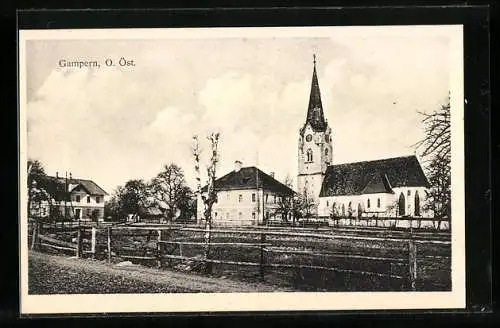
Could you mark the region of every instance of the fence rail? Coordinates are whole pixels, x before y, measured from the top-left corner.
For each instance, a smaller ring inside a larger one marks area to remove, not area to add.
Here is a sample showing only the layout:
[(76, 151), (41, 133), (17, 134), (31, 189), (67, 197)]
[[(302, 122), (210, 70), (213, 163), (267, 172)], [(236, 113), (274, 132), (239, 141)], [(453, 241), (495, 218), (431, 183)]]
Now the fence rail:
[[(194, 240), (175, 240), (174, 234), (189, 233), (196, 239), (204, 236), (196, 237), (197, 233), (207, 233), (206, 229), (183, 225), (155, 225), (92, 227), (78, 227), (76, 231), (76, 243), (61, 240), (41, 234), (39, 224), (33, 224), (30, 244), (32, 249), (48, 249), (72, 252), (78, 257), (89, 256), (106, 256), (109, 263), (114, 258), (143, 261), (155, 261), (158, 268), (164, 267), (164, 260), (187, 261), (202, 264), (212, 263), (226, 265), (258, 267), (261, 279), (265, 278), (267, 268), (284, 269), (328, 271), (383, 277), (405, 281), (412, 290), (416, 290), (417, 272), (417, 244), (433, 244), (450, 245), (450, 241), (433, 239), (417, 235), (403, 234), (389, 234), (385, 237), (381, 236), (364, 236), (347, 234), (329, 229), (312, 232), (306, 229), (299, 231), (290, 231), (285, 229), (259, 228), (211, 229), (211, 233), (227, 239), (227, 235), (241, 237), (256, 236), (251, 242), (210, 241), (209, 248), (216, 249), (222, 247), (226, 250), (237, 248), (244, 249), (256, 249), (260, 251), (257, 261), (243, 261), (226, 258), (221, 259), (210, 256), (187, 256), (182, 247), (206, 247), (207, 243)], [(376, 242), (395, 242), (403, 244), (399, 249), (399, 256), (381, 256), (357, 254), (346, 254), (324, 250), (294, 249), (284, 249), (283, 242), (280, 238), (293, 238), (285, 240), (293, 245), (291, 248), (301, 248), (296, 238), (311, 241), (331, 241), (338, 240)], [(362, 265), (369, 262), (380, 263), (381, 267), (388, 269), (384, 272), (376, 272), (369, 270), (345, 268), (334, 263), (329, 265), (317, 265), (311, 262), (328, 259), (361, 260)], [(119, 241), (123, 237), (148, 237), (148, 241), (157, 244), (155, 248), (138, 249)], [(304, 256), (310, 259), (311, 264), (297, 263), (280, 263), (272, 258), (279, 255)], [(449, 256), (421, 254), (420, 259), (424, 260), (449, 259)], [(404, 274), (392, 272), (395, 267), (400, 267)], [(169, 250), (165, 246), (175, 246)], [(88, 243), (85, 236), (90, 237)], [(177, 250), (179, 254), (172, 254)]]

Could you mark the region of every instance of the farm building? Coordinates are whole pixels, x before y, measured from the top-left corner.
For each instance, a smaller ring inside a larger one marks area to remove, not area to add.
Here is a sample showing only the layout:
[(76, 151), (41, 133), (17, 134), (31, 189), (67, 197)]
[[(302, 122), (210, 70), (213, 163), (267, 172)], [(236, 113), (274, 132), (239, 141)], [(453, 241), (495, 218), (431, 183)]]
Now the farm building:
[(332, 165), (333, 159), (332, 132), (324, 115), (316, 69), (316, 60), (314, 59), (313, 71), (309, 102), (305, 124), (299, 131), (298, 154), (298, 168), (297, 187), (299, 193), (308, 194), (318, 204), (317, 213), (319, 217), (329, 217), (334, 213), (338, 216), (351, 216), (355, 217), (366, 216), (397, 216), (430, 217), (432, 213), (423, 209), (427, 192), (429, 187), (429, 183), (416, 156), (409, 156), (370, 161)]
[(31, 201), (31, 214), (44, 218), (55, 217), (84, 221), (97, 221), (102, 222), (104, 219), (104, 198), (107, 194), (101, 187), (91, 180), (83, 179), (69, 178), (40, 175), (41, 176), (34, 176), (32, 188), (42, 191), (45, 196), (39, 201)]
[[(212, 209), (212, 219), (215, 224), (226, 225), (257, 225), (272, 219), (280, 219), (281, 215), (279, 210), (281, 200), (285, 197), (293, 197), (294, 191), (285, 185), (278, 181), (271, 175), (267, 174), (255, 167), (242, 167), (241, 161), (236, 161), (234, 170), (227, 174), (215, 180), (215, 189), (217, 192), (217, 200)], [(204, 207), (200, 196), (198, 196), (197, 207), (197, 222), (202, 223)], [(207, 187), (201, 190), (206, 191)]]

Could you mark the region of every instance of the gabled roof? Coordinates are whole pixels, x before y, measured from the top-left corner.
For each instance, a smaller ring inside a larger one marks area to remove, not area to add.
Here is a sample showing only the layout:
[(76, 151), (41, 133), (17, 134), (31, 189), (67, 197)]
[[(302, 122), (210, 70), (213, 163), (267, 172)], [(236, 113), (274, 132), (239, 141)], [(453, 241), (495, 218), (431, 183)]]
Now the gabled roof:
[(400, 187), (429, 187), (429, 183), (416, 156), (407, 156), (405, 157), (400, 157), (335, 165), (329, 166), (326, 171), (321, 190), (320, 197), (347, 195), (356, 195), (370, 193), (386, 193), (393, 192), (391, 188)]
[[(323, 132), (327, 129), (327, 124), (324, 116), (319, 85), (316, 69), (316, 61), (314, 55), (314, 64), (312, 80), (311, 85), (310, 96), (305, 126), (309, 123), (314, 131), (316, 132), (320, 131)], [(303, 128), (300, 132), (303, 133)]]
[(69, 178), (65, 182), (65, 178), (61, 177), (45, 176), (43, 175), (33, 176), (39, 187), (45, 189), (54, 199), (58, 201), (63, 200), (68, 195), (65, 191), (65, 183), (67, 182), (68, 186), (73, 185), (70, 191), (78, 190), (78, 188), (82, 188), (91, 195), (101, 196), (108, 195), (105, 191), (92, 180), (82, 179)]
[[(233, 171), (215, 180), (215, 191), (235, 190), (254, 189), (261, 188), (266, 191), (270, 191), (285, 194), (292, 194), (295, 192), (290, 188), (254, 166), (250, 167), (244, 167), (237, 171)], [(208, 186), (204, 186), (201, 191), (206, 191)]]

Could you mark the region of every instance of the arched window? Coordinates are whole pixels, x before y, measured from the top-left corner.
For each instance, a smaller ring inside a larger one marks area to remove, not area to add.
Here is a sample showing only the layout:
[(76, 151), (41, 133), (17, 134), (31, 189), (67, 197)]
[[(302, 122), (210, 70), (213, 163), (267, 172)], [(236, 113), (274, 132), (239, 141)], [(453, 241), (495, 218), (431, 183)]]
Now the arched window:
[(363, 211), (361, 203), (358, 203), (357, 215), (359, 219), (362, 215), (362, 213)]
[(325, 151), (325, 156), (328, 156), (329, 152), (328, 148), (326, 148)]
[(414, 209), (415, 213), (415, 216), (420, 216), (420, 200), (419, 195), (417, 190), (415, 193), (415, 211)]
[(345, 204), (342, 204), (342, 216), (345, 216)]
[(370, 208), (370, 199), (367, 199), (367, 208)]
[(352, 204), (353, 203), (349, 202), (348, 207), (348, 216), (351, 217), (352, 215)]
[(404, 216), (405, 214), (405, 198), (403, 193), (401, 191), (399, 198), (398, 204), (398, 208), (399, 216)]
[(378, 198), (377, 201), (377, 207), (380, 208), (380, 198)]
[(307, 155), (307, 162), (312, 162), (313, 160), (313, 154), (311, 149), (308, 149), (306, 153)]

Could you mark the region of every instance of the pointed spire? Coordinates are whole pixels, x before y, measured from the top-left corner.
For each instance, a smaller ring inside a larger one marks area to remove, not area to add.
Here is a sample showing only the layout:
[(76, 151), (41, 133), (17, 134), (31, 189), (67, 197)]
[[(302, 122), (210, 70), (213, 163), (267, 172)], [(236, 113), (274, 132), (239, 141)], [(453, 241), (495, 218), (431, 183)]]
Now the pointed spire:
[(324, 131), (326, 128), (326, 122), (324, 116), (322, 105), (321, 96), (317, 75), (316, 68), (316, 56), (317, 55), (313, 54), (313, 73), (311, 85), (310, 96), (307, 115), (306, 124), (310, 123), (313, 129), (317, 131)]

